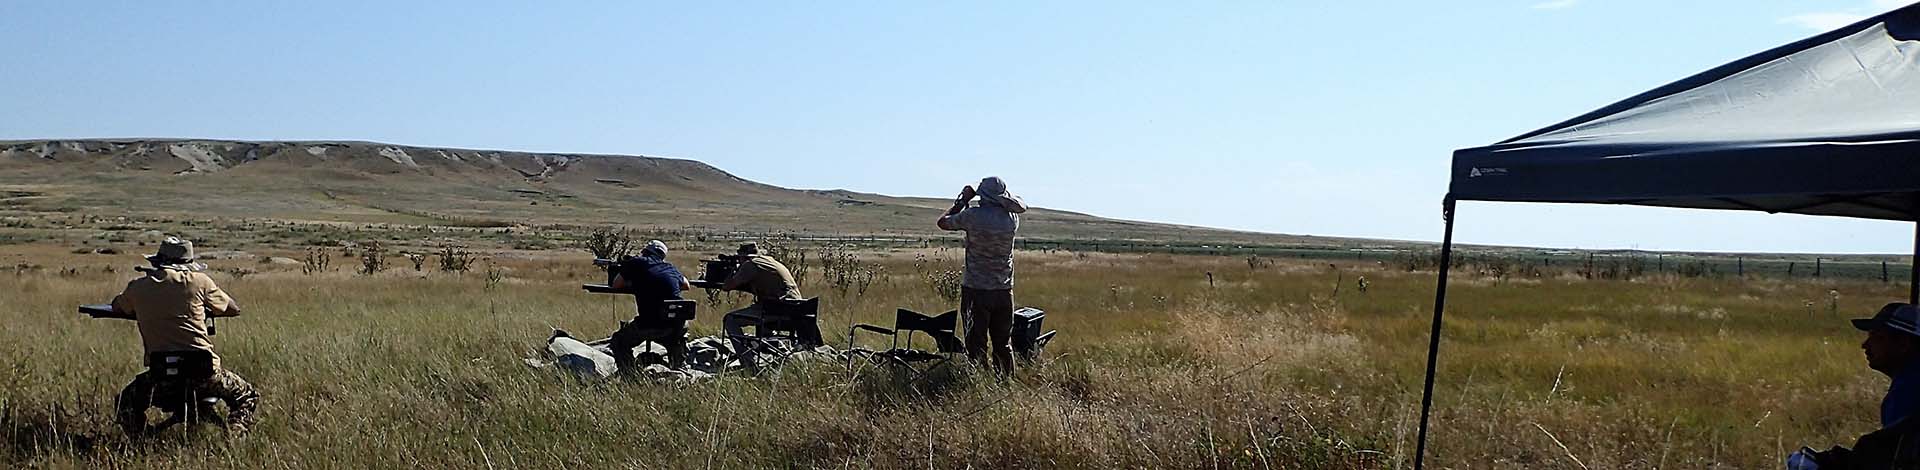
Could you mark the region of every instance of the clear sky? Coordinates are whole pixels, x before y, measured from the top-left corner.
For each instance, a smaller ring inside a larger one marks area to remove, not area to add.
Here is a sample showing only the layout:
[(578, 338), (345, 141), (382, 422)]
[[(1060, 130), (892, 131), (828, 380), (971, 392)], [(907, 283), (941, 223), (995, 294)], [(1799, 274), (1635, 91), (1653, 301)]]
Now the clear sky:
[[(412, 145), (663, 156), (702, 160), (749, 179), (785, 186), (946, 197), (988, 173), (1001, 176), (1033, 204), (1115, 217), (1296, 234), (1437, 240), (1451, 149), (1491, 144), (1703, 70), (1898, 5), (1886, 0), (1484, 0), (1480, 1), (984, 2), (182, 2), (0, 1), (0, 138), (163, 137), (368, 140)], [(1821, 217), (1606, 206), (1462, 203), (1459, 242), (1560, 247), (1812, 252), (1909, 252), (1914, 243), (1912, 224)]]

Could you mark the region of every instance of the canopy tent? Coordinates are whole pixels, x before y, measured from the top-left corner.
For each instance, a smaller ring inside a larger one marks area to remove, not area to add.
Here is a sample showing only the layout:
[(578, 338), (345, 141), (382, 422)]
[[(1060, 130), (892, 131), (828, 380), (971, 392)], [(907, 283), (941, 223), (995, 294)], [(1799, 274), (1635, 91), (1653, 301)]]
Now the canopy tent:
[(1733, 62), (1558, 124), (1495, 144), (1455, 151), (1450, 192), (1456, 200), (1605, 203), (1784, 212), (1913, 221), (1917, 205), (1907, 194), (1920, 189), (1920, 68), (1920, 8), (1910, 6), (1867, 21)]
[[(1415, 469), (1422, 469), (1451, 257), (1456, 200), (1594, 203), (1763, 211), (1907, 221), (1920, 220), (1920, 3), (1724, 65), (1557, 124), (1485, 147), (1462, 149), (1454, 153), (1449, 192), (1444, 201), (1445, 228), (1431, 334)], [(1920, 262), (1915, 263), (1909, 300), (1920, 302)], [(1920, 260), (1920, 224), (1916, 224), (1916, 258)]]

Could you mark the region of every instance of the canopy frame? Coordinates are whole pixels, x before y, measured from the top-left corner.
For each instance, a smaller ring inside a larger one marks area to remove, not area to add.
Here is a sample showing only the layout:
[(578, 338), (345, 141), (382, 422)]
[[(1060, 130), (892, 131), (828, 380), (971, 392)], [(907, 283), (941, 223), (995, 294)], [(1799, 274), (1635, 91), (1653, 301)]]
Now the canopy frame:
[(1908, 301), (1920, 305), (1920, 111), (1904, 104), (1920, 98), (1920, 4), (1912, 4), (1829, 31), (1736, 60), (1537, 130), (1487, 146), (1457, 150), (1453, 156), (1449, 189), (1443, 200), (1444, 227), (1414, 469), (1423, 469), (1457, 216), (1456, 201), (1597, 203), (1838, 216), (1914, 223), (1914, 239)]

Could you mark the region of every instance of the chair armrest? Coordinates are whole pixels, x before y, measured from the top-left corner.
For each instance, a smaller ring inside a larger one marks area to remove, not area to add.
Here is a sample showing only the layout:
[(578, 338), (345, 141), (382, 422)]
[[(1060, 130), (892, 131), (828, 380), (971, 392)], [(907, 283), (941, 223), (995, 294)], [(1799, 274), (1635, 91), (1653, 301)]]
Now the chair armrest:
[(850, 334), (858, 330), (863, 330), (886, 335), (892, 335), (896, 333), (895, 329), (891, 329), (869, 324), (855, 324), (849, 329)]
[(1052, 330), (1038, 336), (1033, 343), (1035, 350), (1044, 347), (1050, 340), (1056, 336), (1058, 330)]
[(868, 324), (854, 324), (849, 330), (847, 337), (848, 349), (857, 349), (855, 341), (857, 332), (863, 330), (893, 336), (894, 330)]

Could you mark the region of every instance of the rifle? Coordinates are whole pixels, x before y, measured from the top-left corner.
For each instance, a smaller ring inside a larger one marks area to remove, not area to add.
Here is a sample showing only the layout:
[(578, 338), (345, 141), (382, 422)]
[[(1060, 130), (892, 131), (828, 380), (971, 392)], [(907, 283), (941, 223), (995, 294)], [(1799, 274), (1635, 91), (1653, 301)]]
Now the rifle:
[[(91, 304), (79, 306), (79, 312), (96, 319), (102, 318), (136, 320), (134, 317), (114, 310), (110, 304)], [(214, 314), (204, 314), (208, 335), (213, 336), (218, 332)], [(156, 267), (135, 266), (134, 271), (146, 273), (158, 271), (162, 268)]]
[(610, 287), (614, 279), (619, 273), (621, 269), (621, 263), (625, 260), (617, 260), (601, 258), (594, 258), (593, 263), (596, 267), (600, 267), (606, 271), (606, 279), (605, 284), (583, 284), (582, 289), (592, 293), (603, 293), (620, 294), (625, 292)]
[[(705, 289), (720, 289), (727, 279), (733, 276), (747, 260), (747, 255), (717, 255), (712, 259), (702, 260), (704, 269), (700, 278), (688, 280), (692, 286)], [(595, 258), (592, 263), (606, 271), (606, 284), (582, 284), (582, 289), (592, 293), (630, 294), (630, 292), (613, 289), (610, 285), (621, 270), (623, 264), (632, 258), (618, 260)]]
[(110, 304), (88, 304), (78, 306), (78, 312), (89, 316), (95, 319), (107, 318), (108, 319), (134, 319), (133, 317), (114, 310)]
[(703, 266), (703, 272), (700, 278), (689, 282), (693, 286), (705, 289), (718, 289), (740, 269), (741, 265), (747, 262), (748, 258), (744, 255), (723, 255), (716, 255), (714, 259), (702, 260)]
[[(109, 304), (87, 304), (78, 306), (78, 312), (94, 319), (116, 319), (137, 320), (133, 316), (116, 310)], [(217, 328), (214, 316), (210, 314), (205, 317), (208, 335), (212, 336), (217, 334)]]

